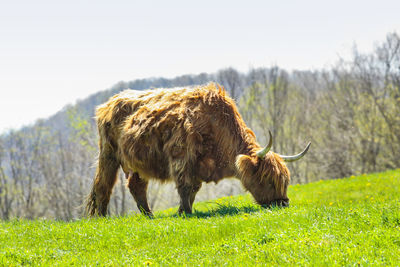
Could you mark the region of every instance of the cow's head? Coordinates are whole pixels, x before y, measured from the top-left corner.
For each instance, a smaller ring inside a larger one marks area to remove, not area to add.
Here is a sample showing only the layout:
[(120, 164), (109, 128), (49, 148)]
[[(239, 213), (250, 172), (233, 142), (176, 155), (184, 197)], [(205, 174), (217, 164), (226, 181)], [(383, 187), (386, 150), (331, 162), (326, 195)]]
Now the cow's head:
[(287, 190), (290, 179), (290, 173), (285, 163), (295, 161), (303, 157), (307, 152), (311, 143), (299, 154), (292, 156), (285, 156), (269, 151), (272, 145), (272, 136), (270, 131), (270, 140), (268, 145), (253, 155), (239, 155), (236, 160), (236, 167), (244, 187), (252, 194), (257, 203), (264, 206), (269, 206), (273, 205), (282, 206), (289, 206), (289, 199), (287, 196)]

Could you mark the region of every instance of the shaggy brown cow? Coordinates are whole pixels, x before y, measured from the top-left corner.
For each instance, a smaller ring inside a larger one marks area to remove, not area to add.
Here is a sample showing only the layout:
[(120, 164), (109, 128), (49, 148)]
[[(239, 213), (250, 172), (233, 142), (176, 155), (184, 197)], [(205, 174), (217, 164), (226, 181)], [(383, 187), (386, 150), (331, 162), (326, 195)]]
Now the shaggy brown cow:
[(293, 156), (282, 156), (269, 151), (272, 144), (272, 135), (269, 144), (263, 149), (257, 142), (254, 133), (246, 126), (238, 111), (234, 102), (219, 85), (211, 83), (207, 85), (188, 88), (160, 89), (145, 91), (126, 90), (116, 95), (104, 104), (98, 107), (96, 115), (100, 139), (98, 165), (92, 190), (88, 197), (86, 209), (88, 215), (105, 215), (112, 190), (117, 178), (117, 173), (121, 165), (128, 179), (128, 187), (142, 213), (151, 215), (146, 196), (148, 181), (154, 179), (163, 182), (173, 180), (176, 184), (180, 199), (179, 213), (191, 213), (195, 196), (203, 182), (217, 182), (223, 178), (235, 176), (240, 179), (245, 189), (249, 191), (260, 205), (288, 205), (287, 189), (290, 178), (290, 174), (284, 162), (300, 159), (307, 151), (310, 144), (300, 154)]

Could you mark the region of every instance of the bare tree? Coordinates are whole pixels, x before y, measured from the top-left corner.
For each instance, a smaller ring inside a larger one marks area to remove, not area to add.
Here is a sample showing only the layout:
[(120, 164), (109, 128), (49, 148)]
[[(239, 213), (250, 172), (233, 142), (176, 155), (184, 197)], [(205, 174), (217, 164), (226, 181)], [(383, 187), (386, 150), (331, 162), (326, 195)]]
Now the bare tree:
[(231, 97), (237, 101), (239, 99), (242, 88), (243, 80), (239, 72), (232, 68), (228, 68), (226, 69), (220, 70), (217, 74), (217, 81), (223, 85), (228, 92)]

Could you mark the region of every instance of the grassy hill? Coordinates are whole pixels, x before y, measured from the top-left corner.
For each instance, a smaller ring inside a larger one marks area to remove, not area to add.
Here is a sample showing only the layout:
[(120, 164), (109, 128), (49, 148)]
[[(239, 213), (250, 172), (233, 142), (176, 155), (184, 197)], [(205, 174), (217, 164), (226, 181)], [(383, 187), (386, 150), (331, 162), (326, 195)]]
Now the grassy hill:
[(15, 220), (0, 223), (0, 265), (123, 265), (227, 265), (231, 266), (264, 263), (274, 265), (400, 265), (400, 170), (320, 182), (303, 185), (290, 186), (288, 194), (291, 200), (291, 207), (283, 209), (264, 209), (254, 204), (250, 195), (231, 197), (195, 204), (195, 215), (185, 218), (176, 216), (176, 208), (156, 213), (155, 219), (148, 219), (140, 215), (116, 218), (85, 219), (72, 222)]

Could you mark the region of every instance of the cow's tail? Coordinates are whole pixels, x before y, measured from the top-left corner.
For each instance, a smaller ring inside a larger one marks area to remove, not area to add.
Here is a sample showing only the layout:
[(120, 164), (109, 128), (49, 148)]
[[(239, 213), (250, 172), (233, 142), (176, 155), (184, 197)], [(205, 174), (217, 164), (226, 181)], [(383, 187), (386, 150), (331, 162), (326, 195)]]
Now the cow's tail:
[(96, 215), (105, 216), (107, 213), (107, 207), (109, 202), (113, 187), (117, 179), (117, 176), (120, 165), (115, 154), (117, 154), (113, 146), (108, 137), (107, 127), (99, 127), (99, 132), (100, 138), (99, 145), (100, 151), (97, 163), (95, 178), (90, 192), (86, 199), (86, 204), (85, 215), (91, 217)]
[(85, 214), (86, 216), (91, 217), (95, 215), (96, 213), (97, 208), (96, 201), (96, 194), (93, 186), (91, 190), (91, 191), (87, 197), (86, 196), (86, 201)]

